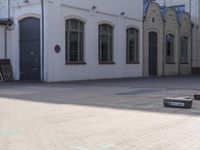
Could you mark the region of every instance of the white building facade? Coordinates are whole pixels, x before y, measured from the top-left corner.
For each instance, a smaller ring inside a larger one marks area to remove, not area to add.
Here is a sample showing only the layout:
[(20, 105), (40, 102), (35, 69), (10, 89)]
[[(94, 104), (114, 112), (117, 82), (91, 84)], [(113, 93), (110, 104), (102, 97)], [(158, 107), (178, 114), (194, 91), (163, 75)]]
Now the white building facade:
[[(143, 1), (139, 0), (127, 0), (123, 1), (119, 0), (61, 0), (44, 0), (43, 10), (42, 7), (41, 0), (30, 0), (24, 4), (24, 0), (13, 0), (11, 4), (11, 15), (14, 19), (14, 29), (8, 31), (7, 46), (8, 47), (7, 56), (11, 61), (13, 68), (14, 76), (15, 80), (41, 80), (49, 82), (79, 80), (114, 78), (135, 77), (142, 76), (142, 50), (143, 30), (142, 26), (143, 12)], [(0, 57), (4, 58), (4, 52), (2, 51)]]

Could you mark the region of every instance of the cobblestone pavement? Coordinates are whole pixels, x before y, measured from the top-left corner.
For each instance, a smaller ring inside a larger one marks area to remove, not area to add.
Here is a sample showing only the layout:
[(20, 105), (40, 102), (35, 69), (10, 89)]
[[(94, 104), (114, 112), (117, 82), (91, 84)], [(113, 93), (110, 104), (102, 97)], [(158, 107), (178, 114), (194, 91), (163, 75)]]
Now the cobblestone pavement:
[(163, 108), (163, 98), (170, 96), (192, 96), (193, 93), (198, 93), (200, 88), (200, 76), (184, 76), (180, 77), (171, 77), (132, 79), (89, 81), (58, 83), (10, 83), (0, 85), (0, 150), (200, 150), (200, 101), (195, 101), (192, 109)]

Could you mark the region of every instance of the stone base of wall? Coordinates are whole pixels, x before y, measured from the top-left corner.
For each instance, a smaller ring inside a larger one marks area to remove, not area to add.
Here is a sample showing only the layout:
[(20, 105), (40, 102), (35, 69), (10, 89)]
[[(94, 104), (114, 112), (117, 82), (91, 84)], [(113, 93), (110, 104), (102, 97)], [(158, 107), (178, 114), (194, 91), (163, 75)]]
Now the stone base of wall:
[(195, 74), (200, 74), (200, 67), (193, 67), (192, 69), (192, 73)]

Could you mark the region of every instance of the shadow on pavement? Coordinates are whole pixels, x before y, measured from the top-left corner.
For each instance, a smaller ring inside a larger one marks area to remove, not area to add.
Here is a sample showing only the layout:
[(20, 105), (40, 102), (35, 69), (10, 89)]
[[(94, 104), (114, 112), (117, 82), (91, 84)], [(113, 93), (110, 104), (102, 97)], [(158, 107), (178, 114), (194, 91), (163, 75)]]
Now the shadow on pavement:
[(161, 113), (179, 114), (188, 115), (193, 115), (197, 116), (200, 115), (200, 101), (194, 101), (193, 108), (189, 109), (163, 108), (163, 99), (166, 97), (187, 96), (191, 96), (196, 93), (200, 90), (200, 76), (196, 75), (190, 75), (188, 76), (178, 76), (162, 77), (140, 78), (119, 79), (107, 80), (85, 81), (68, 82), (60, 83), (24, 83), (20, 82), (14, 83), (9, 83), (0, 85), (0, 98), (2, 99), (6, 98), (6, 100), (17, 100), (30, 101), (63, 105), (68, 105), (66, 104), (75, 105), (97, 107), (117, 109), (128, 110), (133, 110), (150, 112)]

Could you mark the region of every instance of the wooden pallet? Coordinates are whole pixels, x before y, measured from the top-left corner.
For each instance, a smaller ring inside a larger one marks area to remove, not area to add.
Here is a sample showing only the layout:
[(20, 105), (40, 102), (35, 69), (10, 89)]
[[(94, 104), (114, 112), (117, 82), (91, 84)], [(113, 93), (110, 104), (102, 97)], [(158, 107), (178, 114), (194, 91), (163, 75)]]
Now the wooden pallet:
[(1, 71), (0, 73), (0, 83), (3, 83), (4, 81)]
[(2, 73), (3, 79), (5, 82), (12, 81), (13, 81), (13, 75), (12, 66), (10, 65), (3, 65), (1, 66), (2, 70)]

